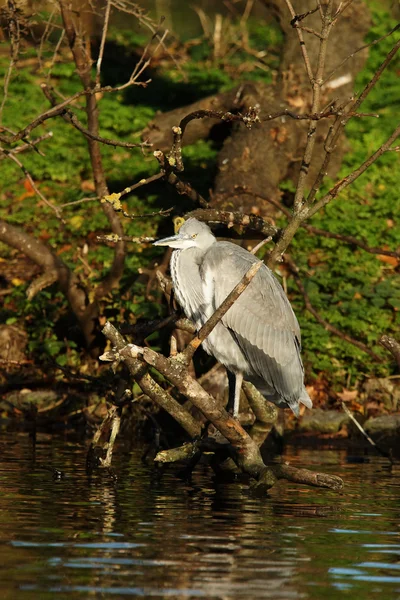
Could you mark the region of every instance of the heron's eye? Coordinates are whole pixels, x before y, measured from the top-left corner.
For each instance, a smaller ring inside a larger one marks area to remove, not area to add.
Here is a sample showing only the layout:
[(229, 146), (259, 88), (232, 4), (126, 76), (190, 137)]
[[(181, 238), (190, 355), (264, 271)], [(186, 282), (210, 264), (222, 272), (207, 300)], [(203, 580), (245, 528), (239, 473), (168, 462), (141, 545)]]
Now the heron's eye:
[(197, 237), (197, 232), (196, 234), (193, 234), (192, 233), (191, 238), (194, 239)]

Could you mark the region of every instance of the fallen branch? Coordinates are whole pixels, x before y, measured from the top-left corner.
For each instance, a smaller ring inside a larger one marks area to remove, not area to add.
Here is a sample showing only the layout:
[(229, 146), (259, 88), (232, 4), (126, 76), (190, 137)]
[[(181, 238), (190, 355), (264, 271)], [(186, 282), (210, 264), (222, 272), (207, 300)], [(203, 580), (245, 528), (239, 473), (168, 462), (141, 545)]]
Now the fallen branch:
[[(128, 368), (133, 379), (138, 383), (144, 394), (148, 396), (161, 408), (170, 414), (185, 430), (192, 437), (200, 436), (201, 426), (188, 411), (184, 408), (167, 392), (157, 384), (147, 371), (146, 365), (136, 357), (126, 352), (127, 342), (123, 337), (111, 323), (107, 322), (103, 330), (103, 334), (109, 339), (116, 350), (101, 357), (101, 360), (114, 361), (124, 360), (124, 362)], [(123, 355), (121, 351), (125, 351)]]

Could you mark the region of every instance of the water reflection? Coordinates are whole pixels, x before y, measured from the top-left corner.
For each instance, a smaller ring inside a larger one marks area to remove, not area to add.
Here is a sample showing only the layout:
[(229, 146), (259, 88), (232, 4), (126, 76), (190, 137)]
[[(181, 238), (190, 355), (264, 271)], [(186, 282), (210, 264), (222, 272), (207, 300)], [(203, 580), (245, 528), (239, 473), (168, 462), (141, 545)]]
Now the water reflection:
[[(348, 462), (345, 451), (323, 451), (289, 450), (286, 458), (295, 464), (308, 464), (343, 477), (347, 485), (343, 495), (281, 482), (266, 498), (255, 497), (243, 483), (217, 485), (208, 469), (198, 468), (189, 486), (168, 471), (161, 476), (140, 461), (140, 451), (115, 456), (116, 479), (105, 473), (95, 474), (89, 481), (85, 472), (85, 447), (45, 438), (38, 441), (34, 463), (28, 439), (22, 435), (16, 444), (4, 445), (0, 461), (0, 572), (3, 598), (77, 598), (83, 595), (128, 597), (189, 598), (319, 598), (327, 593), (331, 599), (348, 592), (353, 599), (375, 596), (394, 598), (400, 588), (400, 508), (398, 504), (399, 474), (390, 474), (382, 459), (371, 458), (370, 462)], [(64, 479), (53, 480), (51, 472), (34, 466), (47, 465), (64, 471)]]

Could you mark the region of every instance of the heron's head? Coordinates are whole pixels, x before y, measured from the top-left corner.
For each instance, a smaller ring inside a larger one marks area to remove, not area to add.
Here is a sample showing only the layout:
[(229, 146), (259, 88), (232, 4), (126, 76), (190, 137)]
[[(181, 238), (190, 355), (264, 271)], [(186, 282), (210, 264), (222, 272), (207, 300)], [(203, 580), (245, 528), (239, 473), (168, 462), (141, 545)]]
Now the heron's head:
[(159, 246), (168, 246), (177, 249), (186, 249), (196, 247), (200, 249), (205, 249), (215, 242), (216, 240), (209, 227), (203, 223), (194, 218), (189, 218), (180, 228), (177, 234), (157, 241), (152, 245)]

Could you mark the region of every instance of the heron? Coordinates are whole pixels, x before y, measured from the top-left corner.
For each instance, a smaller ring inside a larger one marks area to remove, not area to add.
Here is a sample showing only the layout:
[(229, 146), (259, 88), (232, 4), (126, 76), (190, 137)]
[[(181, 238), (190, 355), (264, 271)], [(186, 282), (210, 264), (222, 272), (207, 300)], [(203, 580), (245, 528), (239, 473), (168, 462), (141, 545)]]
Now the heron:
[[(252, 382), (265, 398), (282, 408), (290, 408), (298, 417), (300, 403), (311, 409), (312, 402), (304, 386), (304, 372), (301, 356), (301, 336), (298, 322), (283, 288), (271, 270), (263, 263), (250, 284), (217, 324), (202, 344), (205, 351), (226, 367), (228, 375), (229, 389), (228, 409), (238, 418), (240, 394), (243, 379)], [(154, 246), (167, 246), (173, 248), (170, 263), (170, 269), (175, 296), (187, 317), (200, 329), (247, 272), (252, 264), (260, 260), (252, 253), (229, 241), (218, 241), (208, 226), (194, 218), (188, 218), (175, 235), (156, 241)]]

